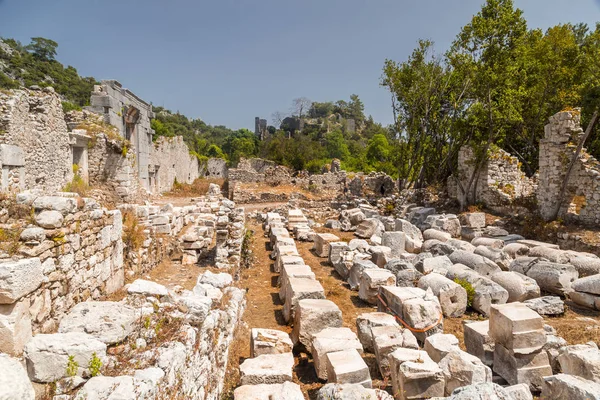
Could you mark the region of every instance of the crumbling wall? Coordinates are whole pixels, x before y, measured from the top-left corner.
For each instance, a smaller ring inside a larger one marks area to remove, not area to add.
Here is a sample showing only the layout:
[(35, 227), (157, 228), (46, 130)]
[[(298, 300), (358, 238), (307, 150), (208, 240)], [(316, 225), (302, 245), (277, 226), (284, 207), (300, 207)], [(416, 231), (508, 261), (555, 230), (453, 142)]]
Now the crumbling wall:
[(200, 177), (200, 172), (198, 158), (189, 153), (189, 149), (180, 135), (173, 137), (161, 137), (155, 142), (151, 157), (150, 165), (154, 166), (156, 181), (151, 188), (152, 192), (160, 193), (168, 191), (172, 189), (175, 180), (180, 183), (191, 183), (196, 179)]
[(226, 160), (219, 158), (209, 158), (205, 163), (201, 163), (200, 168), (200, 176), (213, 179), (228, 179), (228, 168)]
[[(537, 194), (539, 210), (543, 218), (548, 219), (552, 217), (558, 202), (558, 197), (569, 165), (575, 153), (577, 147), (583, 135), (583, 130), (580, 125), (580, 110), (570, 110), (560, 112), (549, 118), (549, 122), (545, 127), (545, 137), (540, 141), (539, 170), (539, 184)], [(571, 172), (564, 197), (559, 209), (558, 217), (566, 218), (586, 224), (598, 224), (600, 220), (600, 162), (590, 155), (584, 149), (577, 159)]]
[[(489, 150), (487, 160), (480, 170), (471, 187), (471, 191), (475, 188), (474, 201), (482, 203), (490, 207), (508, 205), (517, 199), (531, 196), (535, 191), (535, 181), (526, 177), (522, 171), (518, 159), (505, 151), (497, 147)], [(460, 201), (464, 199), (460, 187), (467, 188), (475, 167), (476, 158), (472, 149), (468, 144), (459, 149), (458, 160), (458, 171), (456, 176), (451, 176), (448, 181), (448, 190), (449, 196)]]
[[(61, 100), (51, 87), (40, 90), (16, 90), (9, 92), (0, 92), (0, 144), (15, 146), (20, 149), (22, 157), (12, 160), (18, 165), (8, 165), (12, 162), (5, 158), (9, 151), (6, 147), (2, 150), (3, 155), (2, 160), (4, 172), (3, 180), (11, 190), (30, 188), (37, 188), (47, 191), (57, 191), (64, 187), (73, 177), (72, 166), (72, 156), (67, 128), (63, 115)], [(14, 154), (18, 149), (13, 149), (10, 153)]]

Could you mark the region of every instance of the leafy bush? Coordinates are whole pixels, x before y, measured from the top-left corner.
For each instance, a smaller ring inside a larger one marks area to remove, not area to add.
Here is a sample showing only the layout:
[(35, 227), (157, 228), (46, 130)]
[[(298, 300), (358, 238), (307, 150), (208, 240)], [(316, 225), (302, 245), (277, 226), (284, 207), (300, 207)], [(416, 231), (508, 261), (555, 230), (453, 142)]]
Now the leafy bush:
[(455, 277), (454, 282), (458, 284), (464, 288), (467, 294), (467, 305), (468, 307), (472, 307), (475, 293), (475, 290), (471, 284), (471, 283), (465, 280), (457, 278), (456, 279)]
[(90, 360), (88, 367), (91, 376), (94, 377), (98, 375), (102, 366), (103, 365), (101, 360), (94, 351)]
[(66, 374), (68, 377), (72, 377), (76, 376), (78, 371), (79, 365), (77, 361), (75, 359), (73, 355), (69, 355), (68, 357), (68, 361), (66, 369)]

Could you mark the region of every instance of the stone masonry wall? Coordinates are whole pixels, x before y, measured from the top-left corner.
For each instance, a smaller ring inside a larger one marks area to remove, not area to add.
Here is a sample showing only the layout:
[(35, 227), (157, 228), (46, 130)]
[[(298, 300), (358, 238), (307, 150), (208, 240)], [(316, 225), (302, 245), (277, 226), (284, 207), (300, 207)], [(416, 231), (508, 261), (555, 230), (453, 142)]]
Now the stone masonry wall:
[(154, 192), (160, 193), (171, 190), (175, 180), (180, 183), (191, 183), (196, 179), (200, 177), (199, 164), (198, 159), (189, 153), (189, 149), (180, 135), (175, 137), (160, 137), (155, 143), (151, 155), (150, 165), (154, 166), (157, 177), (156, 182), (151, 190)]
[[(550, 218), (554, 212), (565, 175), (579, 142), (583, 135), (583, 130), (580, 125), (580, 113), (578, 109), (569, 111), (562, 111), (549, 118), (549, 122), (545, 127), (545, 137), (540, 142), (540, 157), (539, 184), (537, 194), (539, 209), (543, 218)], [(566, 192), (559, 210), (558, 216), (587, 224), (600, 224), (600, 163), (584, 150), (576, 161), (569, 179)]]
[(51, 87), (40, 90), (17, 90), (10, 92), (0, 92), (0, 144), (12, 145), (20, 147), (24, 154), (24, 176), (25, 182), (22, 188), (36, 188), (48, 191), (55, 191), (59, 190), (72, 179), (72, 156), (69, 143), (69, 136), (63, 116), (61, 100)]

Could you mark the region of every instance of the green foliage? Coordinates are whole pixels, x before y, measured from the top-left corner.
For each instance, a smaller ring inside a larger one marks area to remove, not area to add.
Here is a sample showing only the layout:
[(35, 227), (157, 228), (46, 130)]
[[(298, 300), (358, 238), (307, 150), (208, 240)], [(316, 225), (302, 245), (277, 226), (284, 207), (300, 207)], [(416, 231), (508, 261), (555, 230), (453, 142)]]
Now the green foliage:
[(455, 277), (454, 282), (458, 284), (465, 289), (465, 290), (467, 294), (467, 305), (468, 307), (472, 307), (475, 293), (475, 290), (471, 284), (471, 283), (465, 280), (457, 278), (456, 279)]
[(81, 111), (82, 109), (81, 107), (77, 105), (67, 101), (63, 101), (62, 104), (63, 112), (66, 113), (70, 111), (76, 110), (77, 111)]
[(89, 186), (79, 174), (79, 168), (77, 164), (73, 164), (73, 169), (74, 175), (72, 181), (67, 183), (63, 189), (63, 192), (67, 192), (76, 193), (83, 197), (86, 196), (89, 190)]
[(94, 351), (89, 362), (88, 368), (91, 376), (94, 377), (98, 375), (103, 364), (101, 360)]
[(78, 371), (79, 365), (77, 361), (75, 359), (73, 355), (69, 355), (68, 357), (68, 361), (66, 369), (66, 374), (68, 377), (72, 377), (76, 376)]
[(52, 40), (40, 37), (31, 38), (31, 43), (24, 48), (32, 53), (35, 57), (41, 60), (46, 61), (54, 61), (57, 51), (58, 43)]

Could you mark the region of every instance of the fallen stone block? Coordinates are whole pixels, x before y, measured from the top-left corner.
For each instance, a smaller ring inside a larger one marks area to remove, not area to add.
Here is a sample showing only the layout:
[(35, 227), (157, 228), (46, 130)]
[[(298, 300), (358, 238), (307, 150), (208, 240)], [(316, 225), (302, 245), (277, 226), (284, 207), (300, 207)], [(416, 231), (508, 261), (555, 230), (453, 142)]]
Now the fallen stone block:
[(359, 340), (365, 351), (374, 352), (372, 333), (372, 328), (377, 327), (397, 327), (399, 326), (394, 317), (388, 313), (380, 312), (373, 312), (369, 313), (364, 313), (359, 315), (356, 320), (356, 324)]
[(467, 352), (477, 357), (486, 365), (490, 367), (493, 365), (494, 349), (494, 341), (489, 335), (489, 320), (483, 321), (464, 321), (463, 325), (464, 337), (464, 341)]
[(564, 313), (564, 302), (560, 297), (556, 296), (544, 296), (536, 298), (523, 301), (525, 305), (541, 315), (560, 315)]
[(385, 231), (385, 228), (380, 220), (375, 218), (370, 218), (362, 221), (358, 226), (355, 232), (355, 236), (365, 239), (370, 238), (376, 234), (380, 234)]
[(444, 316), (457, 318), (463, 315), (467, 307), (467, 292), (463, 287), (442, 275), (433, 272), (423, 276), (419, 280), (418, 287), (424, 290), (431, 289), (434, 295), (438, 297)]
[(377, 326), (371, 328), (371, 333), (374, 352), (381, 374), (385, 378), (390, 376), (389, 363), (388, 355), (398, 348), (407, 348), (418, 349), (418, 345), (417, 340), (410, 330), (401, 327), (397, 325), (391, 326)]
[(518, 354), (508, 349), (499, 343), (495, 343), (493, 371), (502, 377), (511, 385), (523, 383), (527, 384), (532, 391), (538, 391), (541, 389), (543, 378), (552, 374), (552, 370), (549, 361), (547, 353), (543, 351), (526, 354)]
[(275, 261), (274, 266), (274, 272), (279, 273), (281, 268), (283, 264), (283, 257), (288, 256), (293, 256), (300, 257), (298, 252), (296, 246), (289, 246), (283, 245), (285, 246), (278, 246), (276, 253)]
[(382, 268), (386, 265), (388, 261), (392, 259), (391, 250), (388, 246), (372, 246), (368, 249), (371, 255), (371, 261), (377, 265), (377, 267)]
[(600, 296), (594, 295), (587, 293), (574, 291), (570, 291), (567, 296), (570, 300), (579, 306), (595, 310), (600, 310)]
[(488, 277), (494, 273), (502, 271), (501, 270), (496, 263), (489, 259), (480, 255), (461, 250), (456, 250), (448, 255), (449, 259), (455, 264), (461, 264), (466, 266), (478, 273), (484, 276)]
[(569, 259), (568, 264), (573, 265), (578, 272), (579, 277), (595, 276), (600, 274), (600, 259), (596, 257), (593, 257), (581, 254), (572, 254), (569, 252), (567, 252)]
[(155, 282), (145, 280), (141, 279), (137, 279), (132, 283), (131, 283), (127, 289), (128, 294), (149, 296), (153, 296), (158, 298), (165, 297), (169, 295), (168, 291), (166, 287)]
[(0, 305), (0, 353), (5, 353), (14, 356), (21, 356), (25, 345), (32, 337), (32, 328), (29, 304), (29, 299), (12, 304)]
[(560, 365), (561, 371), (566, 374), (574, 375), (600, 384), (600, 351), (594, 342), (589, 342), (591, 343), (585, 344), (567, 346), (561, 349), (557, 359)]
[(338, 327), (340, 328), (326, 328), (313, 335), (312, 349), (311, 350), (314, 366), (319, 379), (328, 380), (328, 360), (326, 356), (329, 353), (351, 349), (355, 349), (362, 354), (363, 350), (362, 346), (355, 333), (348, 328)]
[(506, 389), (495, 383), (488, 382), (484, 383), (481, 383), (465, 386), (455, 389), (450, 397), (445, 398), (445, 400), (521, 400), (520, 398), (510, 397)]
[(377, 389), (369, 389), (359, 384), (344, 384), (330, 383), (323, 386), (319, 391), (317, 396), (317, 400), (393, 400), (392, 396), (383, 390)]
[(558, 375), (547, 376), (543, 378), (541, 394), (540, 398), (543, 400), (562, 400), (566, 399), (573, 400), (600, 400), (600, 384), (575, 376), (567, 374), (556, 374)]
[(434, 397), (440, 397), (444, 395), (445, 379), (443, 372), (439, 366), (433, 362), (420, 362), (408, 361), (401, 364), (399, 368), (399, 378), (398, 376), (400, 394), (402, 393), (405, 399), (422, 399)]
[(291, 334), (292, 342), (296, 345), (300, 343), (310, 350), (314, 334), (319, 332), (326, 328), (342, 327), (343, 322), (342, 317), (342, 313), (338, 306), (331, 301), (323, 299), (305, 299), (299, 300), (294, 319), (293, 330)]
[(460, 237), (461, 225), (459, 220), (456, 215), (452, 214), (434, 214), (428, 216), (425, 221), (423, 225), (449, 233), (453, 237), (457, 238)]
[(441, 255), (443, 256), (428, 257), (417, 260), (414, 264), (414, 267), (420, 272), (424, 274), (428, 274), (434, 272), (442, 275), (446, 275), (448, 270), (454, 263), (445, 255)]
[(594, 275), (581, 278), (577, 279), (571, 283), (571, 288), (576, 291), (596, 295), (600, 295), (600, 274), (598, 275)]
[[(443, 372), (439, 368), (439, 376), (434, 375), (433, 379), (429, 379), (430, 373), (426, 372), (421, 375), (424, 379), (421, 386), (417, 384), (413, 385), (405, 385), (412, 381), (406, 381), (401, 373), (401, 366), (407, 362), (411, 362), (417, 364), (432, 364), (438, 366), (431, 359), (425, 351), (405, 348), (398, 348), (388, 355), (388, 359), (392, 384), (392, 391), (395, 395), (395, 398), (404, 399), (416, 399), (443, 396), (444, 391)], [(404, 391), (404, 388), (409, 389), (409, 391)], [(441, 377), (441, 382), (438, 381)], [(427, 389), (432, 386), (430, 390)]]
[(329, 233), (319, 233), (314, 236), (314, 245), (313, 249), (318, 257), (327, 258), (329, 255), (330, 248), (330, 244), (334, 242), (339, 242), (339, 237)]
[(503, 271), (508, 271), (510, 265), (512, 261), (512, 259), (504, 250), (496, 249), (490, 247), (482, 246), (478, 246), (474, 250), (474, 254), (480, 255), (485, 258), (492, 261)]
[(382, 232), (382, 245), (390, 248), (392, 257), (398, 256), (406, 251), (405, 245), (406, 239), (406, 234), (403, 232), (397, 232), (391, 231), (393, 232)]
[(551, 262), (562, 264), (569, 264), (569, 258), (568, 254), (564, 251), (559, 249), (550, 248), (546, 246), (538, 246), (536, 247), (530, 248), (529, 255), (531, 257), (536, 257), (545, 259)]
[(475, 252), (476, 248), (476, 247), (471, 244), (471, 243), (464, 240), (463, 240), (452, 238), (446, 242), (446, 244), (457, 250), (467, 251), (468, 252)]
[(434, 362), (439, 363), (447, 354), (453, 350), (459, 349), (459, 344), (458, 340), (455, 335), (449, 334), (437, 333), (426, 338), (424, 344), (423, 348)]
[(297, 384), (290, 382), (285, 382), (281, 384), (270, 384), (248, 385), (244, 385), (239, 387), (234, 390), (234, 400), (304, 400), (304, 396), (300, 388)]
[(280, 354), (264, 354), (257, 357), (246, 359), (240, 366), (240, 377), (241, 385), (279, 384), (281, 384), (287, 381), (292, 382), (292, 371), (294, 364), (294, 358), (292, 352)]
[(42, 283), (44, 279), (43, 267), (39, 258), (28, 258), (15, 261), (9, 259), (0, 262), (0, 304), (10, 304), (14, 303), (23, 297), (37, 289)]
[(538, 298), (540, 295), (540, 289), (536, 281), (533, 279), (517, 272), (513, 271), (501, 271), (490, 276), (490, 279), (504, 288), (509, 293), (508, 302), (520, 302), (531, 299)]
[(335, 242), (329, 243), (329, 253), (328, 260), (331, 265), (335, 267), (338, 263), (342, 261), (343, 253), (350, 250), (350, 248), (346, 242), (339, 242)]
[(74, 306), (68, 314), (63, 317), (60, 323), (58, 333), (83, 332), (88, 334), (108, 345), (114, 344), (122, 341), (136, 329), (135, 323), (139, 316), (133, 308), (122, 303), (106, 301), (91, 301), (80, 303)]
[(537, 313), (521, 303), (510, 303), (499, 305), (492, 305), (490, 314), (489, 335), (494, 341), (497, 347), (499, 343), (516, 354), (531, 354), (540, 351), (546, 342), (546, 336), (543, 326), (544, 325), (543, 318)]
[(537, 258), (525, 257), (519, 257), (512, 262), (509, 268), (512, 271), (518, 272), (534, 279), (542, 290), (553, 294), (562, 295), (571, 291), (572, 282), (578, 278), (578, 272), (573, 266), (565, 264), (559, 264), (546, 261)]
[(449, 233), (436, 229), (428, 229), (423, 232), (423, 239), (424, 241), (431, 240), (437, 240), (441, 242), (445, 242), (451, 239), (452, 235)]
[(283, 255), (285, 256), (280, 256), (275, 259), (274, 266), (273, 265), (274, 272), (280, 272), (284, 265), (305, 265), (303, 258), (298, 255)]
[(286, 298), (286, 290), (289, 285), (289, 277), (315, 279), (315, 274), (308, 265), (294, 265), (284, 264), (281, 269), (281, 273), (279, 279), (280, 288), (279, 295), (280, 299), (283, 300)]
[(508, 386), (504, 388), (510, 400), (533, 400), (533, 396), (527, 384), (518, 384), (516, 385)]
[(329, 382), (344, 384), (359, 384), (367, 388), (372, 388), (372, 383), (368, 367), (361, 355), (356, 349), (350, 349), (334, 352), (330, 352), (326, 354), (327, 362), (327, 378)]
[(466, 213), (459, 215), (459, 219), (462, 225), (472, 228), (483, 228), (486, 226), (486, 222), (485, 213), (481, 212), (474, 212), (472, 213)]
[(67, 366), (71, 356), (78, 366), (75, 375), (81, 376), (89, 372), (87, 369), (94, 355), (106, 365), (106, 344), (85, 333), (71, 332), (72, 333), (39, 334), (33, 337), (25, 346), (24, 355), (27, 365), (28, 374), (32, 381), (43, 383), (54, 382), (67, 376)]
[(19, 361), (8, 356), (8, 355), (0, 353), (0, 399), (11, 400), (35, 400), (35, 392), (31, 382), (28, 377), (27, 373)]
[(359, 298), (371, 304), (377, 304), (378, 300), (379, 288), (383, 286), (394, 286), (396, 283), (396, 278), (390, 271), (380, 268), (368, 269), (363, 270), (360, 280), (359, 289)]
[(497, 250), (501, 249), (505, 246), (505, 242), (503, 240), (494, 238), (484, 237), (477, 237), (477, 238), (472, 239), (471, 244), (476, 247), (480, 246), (489, 247)]
[(291, 353), (293, 348), (293, 344), (288, 333), (277, 330), (269, 329), (252, 328), (251, 333), (251, 339), (250, 343), (251, 357), (255, 357), (266, 354), (278, 354)]
[(370, 260), (359, 259), (355, 259), (354, 261), (348, 277), (348, 284), (352, 290), (358, 290), (360, 285), (360, 281), (363, 271), (367, 269), (375, 269), (379, 267)]
[(503, 249), (510, 257), (514, 259), (518, 257), (527, 256), (528, 256), (530, 248), (528, 246), (518, 243), (510, 243), (505, 245)]
[(558, 357), (561, 353), (564, 347), (568, 346), (568, 344), (564, 338), (551, 334), (547, 334), (547, 338), (546, 343), (542, 349), (547, 353), (550, 365), (554, 374), (560, 373), (561, 369)]
[(322, 286), (317, 280), (306, 278), (298, 278), (290, 277), (288, 280), (288, 284), (286, 290), (286, 297), (283, 309), (283, 313), (285, 321), (288, 322), (294, 318), (294, 311), (299, 301), (303, 299), (325, 299), (324, 290)]
[(445, 355), (439, 363), (439, 367), (441, 368), (445, 377), (445, 395), (450, 396), (455, 389), (465, 386), (482, 383), (487, 383), (492, 381), (492, 372), (490, 368), (482, 363), (480, 359), (457, 348), (455, 348)]

